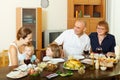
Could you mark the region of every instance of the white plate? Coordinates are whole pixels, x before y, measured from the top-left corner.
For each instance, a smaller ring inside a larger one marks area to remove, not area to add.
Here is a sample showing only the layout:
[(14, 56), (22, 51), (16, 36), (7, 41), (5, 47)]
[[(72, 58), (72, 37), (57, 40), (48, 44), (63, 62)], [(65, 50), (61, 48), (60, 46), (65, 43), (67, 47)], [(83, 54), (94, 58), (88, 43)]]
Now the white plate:
[(86, 58), (85, 57), (81, 55), (74, 55), (73, 59), (74, 58), (78, 60), (81, 59), (82, 59)]
[(60, 62), (64, 62), (65, 60), (61, 58), (54, 58), (49, 61), (47, 62), (50, 63), (56, 64)]
[[(93, 58), (98, 59), (98, 57), (107, 57), (103, 54), (99, 54), (95, 53), (94, 56), (95, 57)], [(93, 56), (91, 55), (88, 57), (92, 58)]]
[(24, 77), (28, 75), (28, 72), (23, 72), (19, 70), (17, 71), (12, 71), (6, 75), (7, 77), (11, 78), (16, 79)]
[(51, 61), (62, 62), (66, 61), (65, 60), (61, 58), (54, 58), (52, 59), (51, 60)]
[(26, 71), (28, 67), (26, 66), (28, 65), (25, 64), (21, 65), (18, 67), (13, 70), (17, 70)]
[(80, 61), (83, 63), (92, 65), (93, 63), (91, 59), (85, 59)]

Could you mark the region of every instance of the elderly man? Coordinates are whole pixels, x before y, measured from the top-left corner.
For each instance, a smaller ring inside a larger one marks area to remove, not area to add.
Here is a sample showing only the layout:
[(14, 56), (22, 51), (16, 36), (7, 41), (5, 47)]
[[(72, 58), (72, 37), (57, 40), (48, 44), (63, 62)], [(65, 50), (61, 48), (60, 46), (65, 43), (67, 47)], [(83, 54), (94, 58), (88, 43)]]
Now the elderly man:
[(90, 50), (90, 40), (87, 34), (85, 34), (86, 26), (85, 22), (80, 20), (77, 20), (75, 23), (75, 25), (73, 29), (71, 29), (64, 31), (61, 35), (56, 38), (54, 42), (58, 44), (59, 45), (63, 45), (63, 50), (65, 54), (66, 57), (70, 55), (81, 55), (83, 52), (83, 50)]

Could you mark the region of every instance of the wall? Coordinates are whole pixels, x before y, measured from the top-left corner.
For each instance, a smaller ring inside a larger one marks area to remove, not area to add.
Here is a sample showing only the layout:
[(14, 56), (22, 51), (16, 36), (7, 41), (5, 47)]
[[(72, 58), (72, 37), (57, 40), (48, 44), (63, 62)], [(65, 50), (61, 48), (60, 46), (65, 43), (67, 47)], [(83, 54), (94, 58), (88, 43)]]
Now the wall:
[[(48, 29), (49, 30), (54, 30), (67, 29), (67, 0), (49, 0), (50, 4), (49, 2), (49, 7), (45, 9), (44, 8), (43, 15), (47, 17), (44, 17), (43, 22), (44, 22), (43, 25), (43, 30)], [(46, 27), (47, 25), (47, 28)]]
[[(30, 1), (26, 0), (3, 0), (0, 4), (0, 51), (4, 49), (8, 49), (9, 43), (13, 41), (14, 39), (15, 41), (16, 27), (16, 7), (40, 7), (40, 1), (42, 0), (28, 0)], [(43, 7), (43, 12), (42, 16), (43, 20), (43, 30), (47, 29), (52, 30), (66, 29), (67, 27), (67, 0), (49, 0), (49, 7), (44, 9)], [(120, 4), (120, 0), (106, 0), (108, 1), (107, 10), (107, 21), (109, 22), (110, 28), (110, 33), (114, 34), (116, 38), (117, 42), (117, 44), (119, 44), (120, 46), (120, 37), (119, 39), (120, 35), (120, 26), (119, 28), (120, 24), (119, 20), (120, 18), (120, 14), (119, 16), (120, 12), (119, 7), (120, 7), (119, 2)]]
[[(4, 49), (8, 49), (9, 45), (9, 43), (10, 43), (15, 40), (16, 30), (16, 7), (23, 7), (27, 8), (32, 7), (41, 7), (40, 4), (41, 4), (40, 1), (42, 0), (28, 0), (30, 1), (26, 0), (3, 0), (0, 4), (0, 51), (2, 51)], [(66, 29), (67, 27), (67, 0), (49, 0), (49, 7), (47, 8), (43, 8), (43, 15), (42, 15), (43, 20), (42, 24), (43, 22), (43, 30), (47, 29), (51, 30)]]
[(107, 20), (109, 23), (110, 29), (110, 33), (114, 34), (116, 38), (117, 45), (120, 45), (120, 20), (119, 22), (120, 16), (120, 9), (119, 11), (120, 4), (119, 6), (120, 0), (107, 0), (108, 3), (107, 8), (108, 12), (107, 13)]
[(0, 4), (0, 51), (3, 49), (7, 49), (10, 42), (14, 39), (15, 39), (15, 9), (14, 11), (15, 7), (14, 9), (15, 5), (12, 3), (16, 3), (14, 2), (16, 0), (13, 0), (13, 2), (9, 1), (11, 0), (3, 0)]

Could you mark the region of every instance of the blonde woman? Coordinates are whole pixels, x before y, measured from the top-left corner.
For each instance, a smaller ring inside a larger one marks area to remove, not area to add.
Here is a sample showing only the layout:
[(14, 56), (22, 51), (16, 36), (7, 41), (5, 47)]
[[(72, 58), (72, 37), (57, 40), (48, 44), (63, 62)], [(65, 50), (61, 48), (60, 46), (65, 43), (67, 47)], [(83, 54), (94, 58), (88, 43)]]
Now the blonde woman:
[(90, 38), (92, 51), (95, 53), (97, 53), (97, 48), (100, 47), (103, 54), (107, 55), (108, 56), (115, 56), (114, 52), (114, 48), (116, 44), (114, 35), (110, 34), (109, 33), (109, 27), (107, 22), (105, 21), (100, 21), (98, 24), (96, 29), (97, 31), (90, 34), (89, 36)]

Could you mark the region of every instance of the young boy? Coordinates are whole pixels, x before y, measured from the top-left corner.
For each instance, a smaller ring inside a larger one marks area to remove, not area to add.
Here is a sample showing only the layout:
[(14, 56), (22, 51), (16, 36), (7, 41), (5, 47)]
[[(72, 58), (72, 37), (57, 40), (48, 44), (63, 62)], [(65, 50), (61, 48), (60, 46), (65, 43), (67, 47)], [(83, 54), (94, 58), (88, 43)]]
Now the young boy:
[(25, 50), (24, 54), (25, 52), (24, 58), (24, 62), (26, 60), (30, 60), (31, 63), (35, 63), (33, 62), (38, 63), (39, 61), (34, 54), (34, 49), (33, 45), (27, 45), (29, 46), (25, 46)]

